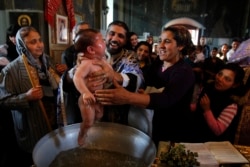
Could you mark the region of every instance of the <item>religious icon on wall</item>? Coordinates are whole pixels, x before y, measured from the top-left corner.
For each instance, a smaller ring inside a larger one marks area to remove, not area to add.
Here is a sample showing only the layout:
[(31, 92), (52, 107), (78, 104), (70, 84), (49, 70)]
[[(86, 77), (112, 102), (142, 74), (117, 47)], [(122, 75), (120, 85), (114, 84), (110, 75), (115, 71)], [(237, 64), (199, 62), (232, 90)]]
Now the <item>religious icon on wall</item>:
[(32, 24), (32, 20), (31, 20), (30, 16), (26, 15), (27, 14), (23, 14), (19, 16), (18, 17), (18, 25), (22, 27), (23, 26), (30, 26)]
[(39, 18), (39, 13), (35, 12), (22, 12), (10, 11), (9, 14), (9, 23), (12, 24), (17, 24), (22, 27), (23, 26), (31, 26), (35, 28), (39, 31), (41, 30), (41, 19), (39, 19), (40, 17)]
[(68, 34), (69, 30), (68, 25), (68, 18), (66, 16), (58, 15), (57, 13), (56, 18), (56, 30), (57, 44), (68, 44), (69, 38), (68, 40), (69, 35)]

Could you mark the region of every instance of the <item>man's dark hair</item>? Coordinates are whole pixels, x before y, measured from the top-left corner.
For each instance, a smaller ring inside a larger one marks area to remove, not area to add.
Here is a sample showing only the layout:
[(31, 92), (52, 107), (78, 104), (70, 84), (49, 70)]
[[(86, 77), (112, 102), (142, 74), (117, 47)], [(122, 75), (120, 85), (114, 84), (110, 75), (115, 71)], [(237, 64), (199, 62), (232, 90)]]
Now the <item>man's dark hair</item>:
[(217, 47), (213, 47), (212, 51), (213, 50), (218, 51), (218, 48)]
[(12, 24), (7, 28), (6, 35), (6, 41), (9, 41), (9, 37), (12, 36), (13, 37), (14, 35), (15, 37), (18, 31), (21, 27), (17, 24)]
[(122, 21), (116, 20), (112, 22), (108, 25), (107, 32), (109, 31), (110, 26), (115, 25), (123, 27), (126, 31), (126, 38), (127, 40), (129, 36), (129, 32), (130, 32), (128, 27), (126, 23)]

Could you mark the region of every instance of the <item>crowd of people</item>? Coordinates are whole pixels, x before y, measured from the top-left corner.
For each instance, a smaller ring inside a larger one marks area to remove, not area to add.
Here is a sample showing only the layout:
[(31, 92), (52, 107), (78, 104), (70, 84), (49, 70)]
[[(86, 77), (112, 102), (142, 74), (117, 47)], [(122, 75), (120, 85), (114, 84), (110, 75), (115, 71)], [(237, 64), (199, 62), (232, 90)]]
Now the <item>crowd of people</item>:
[[(40, 33), (34, 28), (30, 26), (18, 27), (10, 27), (7, 34), (8, 39), (6, 43), (9, 49), (4, 52), (0, 52), (0, 60), (2, 67), (0, 75), (0, 94), (1, 118), (6, 117), (14, 133), (8, 133), (8, 137), (15, 143), (19, 153), (17, 161), (11, 163), (9, 149), (5, 146), (1, 156), (1, 164), (8, 164), (15, 163), (22, 166), (29, 166), (33, 165), (32, 156), (32, 151), (35, 145), (43, 136), (57, 128), (76, 123), (82, 123), (79, 133), (78, 140), (79, 145), (84, 144), (84, 138), (89, 128), (97, 121), (113, 122), (135, 127), (151, 136), (156, 146), (162, 141), (183, 142), (199, 142), (227, 140), (233, 142), (240, 115), (241, 107), (232, 96), (244, 96), (247, 88), (243, 83), (244, 71), (242, 67), (236, 63), (229, 62), (230, 54), (236, 51), (240, 44), (240, 40), (234, 39), (230, 51), (228, 44), (223, 44), (220, 49), (215, 47), (210, 50), (209, 46), (205, 44), (205, 37), (201, 37), (200, 44), (196, 46), (193, 44), (191, 34), (185, 26), (175, 25), (163, 28), (158, 39), (157, 48), (153, 48), (152, 35), (146, 41), (138, 41), (138, 36), (135, 32), (131, 32), (125, 22), (116, 20), (109, 24), (104, 39), (100, 31), (93, 28), (86, 22), (80, 22), (73, 28), (73, 45), (65, 49), (62, 55), (61, 64), (55, 64), (44, 51), (44, 45)], [(0, 122), (1, 138), (3, 146), (5, 145), (7, 128), (5, 123)]]

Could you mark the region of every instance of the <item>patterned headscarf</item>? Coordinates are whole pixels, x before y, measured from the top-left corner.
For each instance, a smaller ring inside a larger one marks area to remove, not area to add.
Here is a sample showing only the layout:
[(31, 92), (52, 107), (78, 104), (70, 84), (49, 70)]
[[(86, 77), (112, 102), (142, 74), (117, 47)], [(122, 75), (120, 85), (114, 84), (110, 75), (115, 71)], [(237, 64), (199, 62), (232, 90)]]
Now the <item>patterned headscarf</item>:
[[(29, 63), (30, 64), (38, 69), (41, 69), (41, 65), (39, 65), (35, 59), (27, 48), (22, 38), (21, 37), (20, 33), (22, 29), (21, 29), (17, 32), (16, 37), (16, 49), (19, 55), (23, 55), (22, 54), (26, 55), (27, 58)], [(45, 53), (44, 52), (42, 56), (41, 56), (43, 64), (45, 65), (45, 66), (47, 70), (47, 62)]]
[[(37, 69), (41, 69), (42, 67), (35, 59), (30, 52), (26, 46), (22, 38), (21, 37), (20, 33), (22, 30), (22, 28), (17, 32), (16, 37), (16, 49), (17, 51), (20, 56), (24, 54), (27, 58), (29, 64)], [(41, 58), (42, 62), (45, 67), (45, 72), (48, 78), (51, 85), (54, 89), (58, 88), (58, 84), (56, 79), (55, 76), (55, 71), (49, 66), (49, 62), (47, 60), (47, 56), (44, 52), (41, 56)], [(30, 31), (35, 31), (35, 29), (30, 29)]]

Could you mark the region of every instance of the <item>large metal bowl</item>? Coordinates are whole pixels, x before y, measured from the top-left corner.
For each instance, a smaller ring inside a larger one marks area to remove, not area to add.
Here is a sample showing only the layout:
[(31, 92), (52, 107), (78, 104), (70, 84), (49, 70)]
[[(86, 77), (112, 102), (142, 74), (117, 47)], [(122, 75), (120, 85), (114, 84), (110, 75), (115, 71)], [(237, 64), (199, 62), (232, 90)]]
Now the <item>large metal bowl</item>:
[[(107, 150), (127, 154), (137, 158), (141, 158), (148, 166), (151, 166), (155, 158), (156, 154), (156, 148), (153, 142), (149, 136), (142, 132), (132, 127), (119, 124), (111, 123), (100, 122), (95, 124), (89, 130), (87, 135), (86, 144), (86, 148)], [(77, 140), (80, 124), (69, 125), (51, 132), (43, 137), (39, 141), (35, 146), (33, 152), (33, 159), (36, 167), (48, 167), (58, 154), (63, 151), (78, 147)]]

